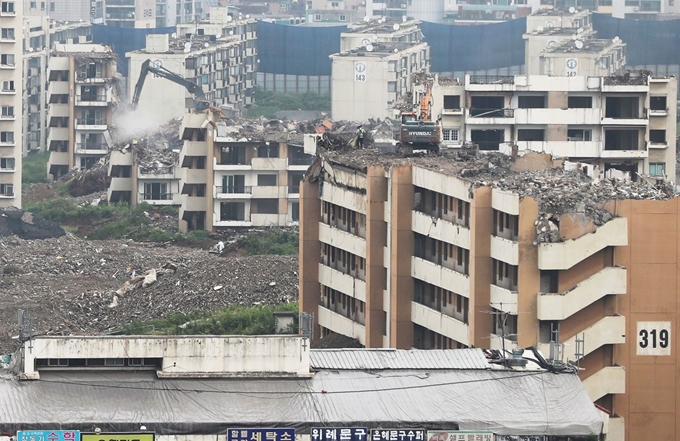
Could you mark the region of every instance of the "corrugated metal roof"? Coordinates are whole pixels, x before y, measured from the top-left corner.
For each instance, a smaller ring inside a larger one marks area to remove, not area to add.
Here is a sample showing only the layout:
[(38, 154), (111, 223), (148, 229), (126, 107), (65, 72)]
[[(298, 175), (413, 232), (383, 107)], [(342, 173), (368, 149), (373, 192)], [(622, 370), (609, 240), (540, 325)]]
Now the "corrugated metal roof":
[(424, 369), (437, 370), (485, 370), (491, 368), (482, 350), (477, 348), (469, 349), (443, 350), (406, 350), (384, 349), (312, 349), (310, 355), (311, 366), (316, 369), (351, 370)]

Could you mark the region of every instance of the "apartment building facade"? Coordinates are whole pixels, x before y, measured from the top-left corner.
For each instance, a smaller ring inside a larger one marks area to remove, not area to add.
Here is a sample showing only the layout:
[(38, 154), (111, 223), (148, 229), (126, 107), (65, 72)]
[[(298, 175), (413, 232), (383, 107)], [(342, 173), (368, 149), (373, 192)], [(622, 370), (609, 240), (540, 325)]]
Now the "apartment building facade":
[(632, 71), (624, 75), (600, 77), (584, 76), (554, 76), (534, 75), (501, 77), (467, 76), (463, 82), (453, 78), (436, 78), (432, 84), (433, 104), (432, 115), (441, 119), (443, 143), (453, 149), (474, 144), (484, 151), (501, 151), (509, 154), (514, 150), (544, 152), (597, 166), (602, 171), (613, 169), (628, 173), (630, 179), (635, 179), (637, 174), (675, 179), (676, 105), (677, 79), (673, 77), (653, 77), (647, 72)]
[[(533, 197), (522, 192), (502, 189), (513, 186), (513, 173), (486, 174), (489, 165), (477, 169), (474, 163), (440, 157), (435, 163), (416, 159), (390, 162), (386, 157), (354, 161), (349, 156), (344, 159), (320, 157), (320, 171), (309, 176), (301, 186), (300, 259), (300, 310), (315, 315), (315, 336), (322, 338), (332, 332), (354, 338), (367, 347), (418, 348), (448, 348), (475, 347), (510, 350), (516, 347), (537, 346), (547, 358), (577, 363), (582, 368), (580, 375), (591, 399), (603, 410), (609, 440), (654, 438), (676, 440), (678, 390), (674, 373), (679, 361), (670, 341), (678, 322), (677, 270), (678, 198), (665, 201), (629, 200), (602, 202), (604, 221), (599, 227), (583, 211), (566, 209), (558, 217), (545, 217), (547, 188), (539, 172), (526, 180), (539, 183)], [(561, 200), (576, 189), (577, 176), (573, 180), (559, 181), (549, 202), (558, 213)], [(514, 162), (512, 170), (531, 170), (533, 165), (552, 161), (534, 152)]]
[(412, 42), (406, 43), (380, 43), (376, 42), (331, 55), (332, 64), (331, 87), (331, 114), (335, 120), (346, 120), (365, 121), (372, 118), (395, 118), (395, 112), (393, 108), (397, 101), (408, 94), (412, 89), (411, 74), (429, 74), (430, 63), (429, 46), (425, 43)]
[(49, 129), (47, 139), (47, 145), (50, 152), (47, 173), (55, 179), (67, 173), (74, 168), (81, 170), (90, 168), (107, 155), (112, 144), (110, 129), (112, 121), (115, 98), (114, 87), (116, 71), (116, 58), (110, 47), (93, 44), (56, 44), (50, 59), (48, 93), (49, 97), (48, 118)]
[(179, 227), (181, 231), (198, 230), (215, 230), (223, 228), (266, 226), (284, 226), (297, 224), (299, 215), (299, 183), (312, 160), (311, 156), (304, 153), (301, 138), (297, 141), (287, 133), (277, 130), (265, 134), (247, 135), (233, 131), (223, 123), (217, 123), (212, 112), (186, 114), (180, 130), (180, 137), (184, 142), (179, 159), (179, 181), (181, 199)]
[[(174, 38), (166, 34), (148, 35), (146, 48), (126, 54), (129, 59), (129, 101), (134, 93), (134, 87), (139, 77), (142, 64), (147, 60), (151, 60), (155, 66), (164, 68), (183, 77), (191, 82), (201, 85), (207, 99), (217, 106), (226, 106), (236, 109), (242, 109), (253, 102), (257, 64), (255, 42), (256, 36), (254, 19), (241, 23), (207, 25), (203, 28), (178, 26), (178, 35)], [(146, 79), (138, 104), (138, 113), (145, 115), (145, 119), (161, 124), (172, 118), (182, 117), (187, 110), (194, 107), (193, 98), (184, 86), (170, 81), (168, 79), (149, 74)]]
[(0, 90), (0, 207), (12, 206), (21, 207), (21, 180), (22, 158), (21, 150), (22, 128), (22, 95), (21, 88), (23, 84), (22, 44), (21, 37), (23, 9), (23, 3), (19, 1), (2, 0), (0, 7), (0, 79), (2, 86)]
[(366, 15), (366, 3), (359, 0), (307, 0), (305, 9), (306, 17), (306, 22), (311, 23), (353, 23), (362, 20)]

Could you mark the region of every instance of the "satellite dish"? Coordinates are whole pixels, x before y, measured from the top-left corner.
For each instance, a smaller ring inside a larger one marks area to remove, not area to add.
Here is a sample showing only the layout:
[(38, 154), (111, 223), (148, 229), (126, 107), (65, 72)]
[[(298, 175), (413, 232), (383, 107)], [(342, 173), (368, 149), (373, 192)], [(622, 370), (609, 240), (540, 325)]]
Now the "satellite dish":
[(185, 42), (184, 46), (184, 50), (185, 52), (189, 52), (191, 50), (191, 46), (192, 46), (190, 42)]
[(400, 25), (396, 23), (393, 25), (393, 29), (394, 31), (398, 31), (400, 29)]
[(555, 27), (555, 23), (552, 21), (547, 21), (546, 23), (546, 27), (549, 28), (553, 28)]
[(171, 38), (176, 39), (177, 37), (177, 33), (172, 33)]
[(557, 45), (557, 41), (555, 40), (551, 40), (547, 43), (547, 47), (550, 48), (552, 48), (556, 46)]
[(394, 50), (394, 53), (398, 53), (399, 51), (396, 47)]
[(618, 43), (622, 40), (617, 36), (614, 38), (614, 40), (617, 44)]
[(364, 16), (363, 20), (364, 22), (368, 22), (370, 21), (370, 17), (366, 16)]
[(226, 20), (227, 22), (231, 22), (233, 19), (234, 18), (230, 15), (228, 16), (227, 16)]
[(402, 16), (402, 22), (406, 22), (407, 21), (407, 17), (406, 16)]
[(207, 48), (211, 47), (210, 46), (208, 42), (206, 42), (205, 44), (204, 42), (204, 47)]
[(577, 49), (582, 49), (584, 46), (583, 42), (580, 40), (576, 40), (574, 43)]
[(369, 44), (367, 45), (366, 46), (366, 51), (368, 52), (372, 52), (374, 49), (373, 45)]
[(250, 15), (248, 14), (247, 13), (245, 17), (247, 18), (245, 19), (250, 19)]
[(217, 39), (221, 38), (223, 36), (220, 34), (218, 34), (214, 37)]
[(538, 26), (536, 29), (538, 33), (543, 32), (544, 28), (541, 26)]
[(568, 11), (569, 11), (570, 14), (574, 14), (576, 11), (575, 7), (571, 6), (573, 7), (570, 7)]
[(230, 36), (234, 35), (234, 31), (232, 30), (230, 30), (229, 33)]

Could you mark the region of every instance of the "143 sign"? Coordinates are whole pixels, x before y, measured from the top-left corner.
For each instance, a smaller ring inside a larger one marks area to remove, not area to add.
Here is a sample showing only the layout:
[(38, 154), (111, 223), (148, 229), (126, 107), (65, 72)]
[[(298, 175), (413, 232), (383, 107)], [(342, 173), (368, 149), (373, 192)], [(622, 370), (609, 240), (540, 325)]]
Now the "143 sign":
[(366, 76), (366, 72), (367, 68), (366, 63), (362, 62), (355, 62), (354, 66), (355, 70), (354, 74), (355, 76), (355, 81), (360, 82), (365, 82), (367, 78)]
[(637, 323), (637, 355), (646, 356), (667, 356), (671, 355), (671, 321), (642, 321)]

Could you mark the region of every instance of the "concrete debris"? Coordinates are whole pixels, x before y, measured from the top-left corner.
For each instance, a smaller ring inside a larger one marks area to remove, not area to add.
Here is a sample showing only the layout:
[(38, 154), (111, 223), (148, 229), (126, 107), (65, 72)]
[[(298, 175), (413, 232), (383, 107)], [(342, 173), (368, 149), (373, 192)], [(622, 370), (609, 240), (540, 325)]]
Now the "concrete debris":
[[(126, 241), (83, 241), (68, 234), (56, 239), (24, 240), (14, 236), (0, 238), (0, 319), (0, 353), (13, 352), (19, 343), (11, 338), (17, 335), (16, 309), (25, 308), (33, 316), (37, 335), (105, 334), (114, 332), (134, 320), (146, 321), (165, 317), (169, 314), (188, 314), (192, 312), (217, 310), (229, 305), (277, 304), (296, 300), (298, 293), (298, 256), (220, 257), (199, 249)], [(151, 268), (155, 270), (156, 282), (146, 287), (141, 286)], [(127, 285), (134, 289), (119, 291)]]
[(0, 237), (16, 236), (22, 239), (33, 240), (40, 239), (55, 238), (67, 234), (59, 225), (44, 219), (39, 215), (11, 207), (10, 208), (0, 209)]
[(653, 72), (648, 70), (630, 70), (621, 75), (615, 75), (604, 77), (604, 85), (647, 85), (649, 77), (653, 76)]

